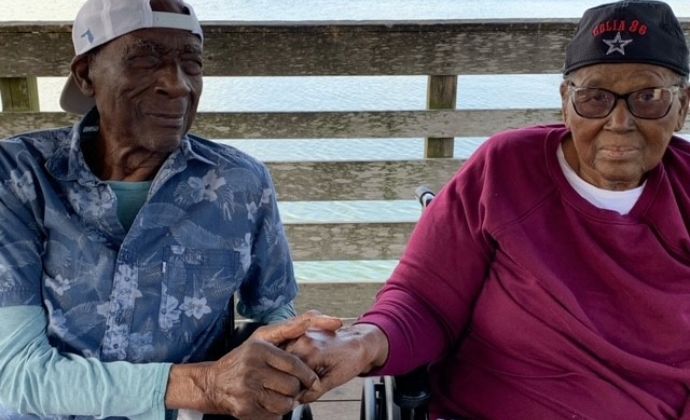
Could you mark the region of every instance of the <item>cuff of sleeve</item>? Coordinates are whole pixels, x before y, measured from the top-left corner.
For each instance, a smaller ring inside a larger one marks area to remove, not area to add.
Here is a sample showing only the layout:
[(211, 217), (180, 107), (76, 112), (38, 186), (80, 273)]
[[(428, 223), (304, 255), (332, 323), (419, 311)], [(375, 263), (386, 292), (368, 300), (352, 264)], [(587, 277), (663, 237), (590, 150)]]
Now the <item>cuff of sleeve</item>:
[(160, 363), (160, 368), (156, 370), (154, 383), (156, 384), (152, 394), (152, 400), (149, 410), (136, 415), (128, 416), (132, 420), (166, 420), (166, 414), (165, 399), (169, 375), (172, 364), (170, 363)]

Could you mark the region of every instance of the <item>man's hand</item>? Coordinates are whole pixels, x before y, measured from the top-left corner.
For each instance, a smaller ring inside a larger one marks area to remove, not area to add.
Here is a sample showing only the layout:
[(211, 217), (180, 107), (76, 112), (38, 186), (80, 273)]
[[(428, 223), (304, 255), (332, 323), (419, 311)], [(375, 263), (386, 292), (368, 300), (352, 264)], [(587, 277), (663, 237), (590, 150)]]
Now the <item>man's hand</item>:
[(322, 316), (316, 312), (309, 312), (283, 323), (261, 327), (244, 343), (217, 361), (204, 363), (172, 366), (166, 397), (166, 407), (171, 408), (187, 408), (206, 413), (229, 414), (241, 419), (270, 419), (277, 418), (293, 409), (299, 397), (308, 389), (318, 386), (318, 377), (313, 370), (298, 358), (277, 347), (285, 342), (296, 339), (312, 328), (328, 331), (335, 331), (343, 324), (336, 318)]
[(311, 330), (286, 346), (286, 350), (298, 356), (318, 374), (320, 381), (315, 381), (309, 390), (298, 398), (300, 402), (305, 403), (314, 401), (327, 391), (340, 385), (361, 374), (366, 373), (384, 364), (388, 355), (388, 344), (387, 337), (378, 327), (368, 324), (359, 324), (343, 328), (335, 332), (328, 330)]

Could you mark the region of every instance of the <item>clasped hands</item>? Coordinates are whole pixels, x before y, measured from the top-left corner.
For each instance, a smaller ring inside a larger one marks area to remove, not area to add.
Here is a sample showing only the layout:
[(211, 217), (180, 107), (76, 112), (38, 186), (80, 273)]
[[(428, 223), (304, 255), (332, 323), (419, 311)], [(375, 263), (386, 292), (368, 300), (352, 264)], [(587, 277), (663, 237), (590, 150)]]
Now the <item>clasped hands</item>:
[(343, 327), (339, 319), (322, 315), (315, 311), (310, 311), (293, 319), (280, 323), (259, 328), (241, 345), (217, 361), (193, 365), (176, 365), (172, 371), (168, 389), (169, 397), (176, 396), (170, 390), (174, 375), (182, 373), (185, 366), (202, 367), (192, 375), (196, 386), (184, 388), (188, 393), (191, 388), (199, 392), (198, 398), (188, 395), (181, 397), (199, 401), (191, 407), (187, 404), (182, 405), (206, 413), (229, 414), (241, 419), (276, 419), (293, 409), (299, 403), (306, 403), (314, 401), (327, 391), (344, 383), (356, 376), (384, 363), (387, 356), (387, 341), (384, 334), (375, 326), (365, 324)]

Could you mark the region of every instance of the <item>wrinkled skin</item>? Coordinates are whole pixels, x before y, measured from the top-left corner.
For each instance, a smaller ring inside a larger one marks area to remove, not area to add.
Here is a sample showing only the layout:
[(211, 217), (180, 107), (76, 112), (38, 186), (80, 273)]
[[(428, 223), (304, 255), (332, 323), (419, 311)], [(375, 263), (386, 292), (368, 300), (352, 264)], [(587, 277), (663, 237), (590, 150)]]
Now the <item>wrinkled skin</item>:
[[(151, 181), (171, 153), (179, 147), (182, 139), (193, 123), (202, 89), (203, 50), (201, 39), (185, 30), (152, 28), (131, 32), (73, 60), (71, 68), (75, 80), (83, 94), (94, 98), (100, 115), (100, 129), (98, 141), (84, 143), (82, 147), (86, 161), (100, 180)], [(311, 312), (284, 323), (260, 328), (244, 343), (216, 362), (174, 365), (171, 369), (165, 399), (167, 408), (189, 409), (207, 413), (229, 414), (242, 419), (272, 419), (290, 411), (306, 390), (318, 385), (318, 375), (297, 357), (283, 350), (279, 346), (302, 335), (312, 328), (334, 331), (343, 325), (339, 320)], [(151, 0), (152, 10), (184, 14), (184, 5), (177, 0)]]
[[(122, 36), (100, 47), (95, 51), (77, 57), (73, 60), (71, 69), (78, 86), (85, 95), (94, 97), (100, 116), (100, 126), (99, 141), (84, 144), (84, 153), (88, 163), (96, 175), (105, 180), (119, 180), (140, 181), (153, 179), (162, 164), (179, 145), (183, 136), (193, 123), (202, 89), (203, 50), (200, 38), (188, 31), (172, 29), (153, 28), (138, 30)], [(180, 13), (184, 9), (181, 4), (173, 0), (151, 2), (154, 10)]]
[(297, 339), (292, 341), (286, 346), (286, 350), (298, 356), (318, 374), (319, 378), (304, 395), (298, 399), (303, 403), (308, 403), (316, 400), (327, 391), (345, 383), (357, 376), (368, 372), (384, 364), (388, 354), (388, 342), (386, 336), (378, 327), (368, 324), (359, 324), (342, 328), (337, 331), (321, 330), (310, 330)]
[(259, 328), (247, 341), (217, 361), (195, 364), (172, 366), (165, 405), (169, 408), (186, 408), (205, 413), (226, 414), (242, 419), (277, 419), (294, 408), (308, 389), (321, 389), (318, 376), (311, 368), (297, 357), (278, 347), (315, 329), (333, 332), (342, 326), (340, 319), (323, 316), (313, 310), (283, 323)]
[[(653, 120), (636, 118), (630, 113), (624, 101), (619, 100), (611, 114), (603, 118), (584, 118), (575, 113), (565, 81), (561, 87), (562, 107), (565, 124), (571, 131), (571, 138), (564, 142), (563, 149), (567, 162), (582, 179), (599, 188), (611, 190), (623, 190), (635, 188), (643, 182), (647, 173), (660, 163), (674, 132), (682, 129), (688, 110), (688, 97), (690, 91), (687, 87), (675, 95), (672, 107), (665, 117)], [(567, 78), (579, 87), (592, 87), (603, 88), (621, 94), (651, 87), (667, 87), (678, 85), (681, 77), (668, 69), (656, 65), (630, 63), (626, 64), (599, 64), (581, 68)]]
[[(619, 101), (610, 116), (598, 119), (585, 119), (573, 111), (565, 82), (561, 89), (565, 122), (573, 136), (564, 143), (564, 151), (567, 161), (583, 179), (601, 188), (616, 190), (636, 187), (643, 181), (646, 173), (660, 162), (674, 131), (681, 130), (687, 113), (689, 89), (684, 87), (676, 96), (668, 115), (656, 120), (641, 120), (631, 116), (624, 101)], [(358, 324), (335, 332), (310, 330), (285, 346), (288, 351), (298, 356), (318, 374), (319, 378), (306, 393), (299, 398), (301, 402), (312, 402), (329, 390), (347, 382), (355, 376), (365, 374), (385, 363), (389, 351), (386, 335), (375, 325)], [(638, 64), (596, 65), (584, 68), (571, 75), (571, 80), (578, 86), (601, 87), (621, 94), (648, 87), (662, 87), (679, 84), (680, 76), (662, 67)]]

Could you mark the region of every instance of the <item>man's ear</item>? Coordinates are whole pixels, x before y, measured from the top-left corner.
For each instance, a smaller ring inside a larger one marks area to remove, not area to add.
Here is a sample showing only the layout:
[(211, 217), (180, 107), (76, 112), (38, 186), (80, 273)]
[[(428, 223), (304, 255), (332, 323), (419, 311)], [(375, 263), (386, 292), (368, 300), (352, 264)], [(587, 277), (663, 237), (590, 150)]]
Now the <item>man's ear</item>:
[(74, 79), (81, 92), (86, 96), (93, 97), (95, 93), (92, 82), (89, 75), (90, 73), (90, 67), (92, 63), (91, 57), (87, 54), (85, 55), (81, 55), (74, 58), (71, 63), (71, 71)]
[(561, 108), (563, 120), (565, 125), (568, 126), (568, 81), (564, 80), (560, 86), (561, 104)]
[(681, 131), (684, 126), (688, 112), (688, 108), (690, 100), (690, 87), (683, 87), (679, 93), (679, 98), (681, 106), (679, 110), (679, 114), (675, 129), (675, 131)]

